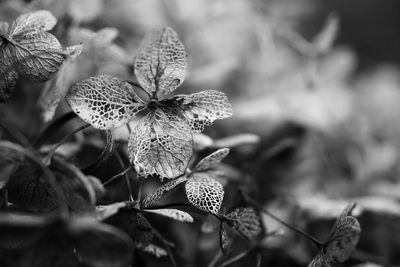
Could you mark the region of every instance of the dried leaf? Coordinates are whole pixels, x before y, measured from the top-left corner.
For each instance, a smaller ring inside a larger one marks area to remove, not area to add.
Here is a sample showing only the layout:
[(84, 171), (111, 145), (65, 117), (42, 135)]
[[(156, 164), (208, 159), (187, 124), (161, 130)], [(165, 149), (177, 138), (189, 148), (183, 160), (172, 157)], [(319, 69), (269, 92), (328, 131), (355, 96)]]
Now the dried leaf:
[(160, 215), (182, 222), (186, 222), (191, 223), (194, 221), (192, 216), (186, 212), (180, 210), (174, 209), (154, 209), (150, 210), (143, 210), (143, 211)]
[(10, 35), (23, 35), (29, 32), (38, 31), (49, 31), (53, 29), (57, 22), (57, 19), (49, 11), (45, 10), (36, 11), (20, 15), (15, 21), (12, 25), (10, 31)]
[(230, 117), (233, 113), (232, 108), (227, 97), (223, 92), (211, 90), (208, 90), (197, 93), (189, 95), (179, 95), (174, 98), (181, 111), (182, 109), (183, 116), (187, 119), (190, 126), (194, 131), (199, 132), (203, 130), (205, 126), (211, 125), (214, 121), (218, 119), (222, 119)]
[(221, 224), (220, 229), (220, 245), (222, 253), (227, 257), (231, 254), (231, 248), (233, 241), (228, 235), (227, 231), (226, 230), (223, 226), (223, 224)]
[(96, 218), (99, 220), (104, 220), (111, 217), (119, 212), (120, 209), (125, 207), (128, 205), (124, 202), (118, 202), (108, 205), (104, 205), (96, 206)]
[(41, 95), (39, 99), (39, 106), (41, 110), (41, 114), (44, 121), (48, 122), (53, 118), (57, 107), (58, 107), (60, 100), (65, 97), (70, 86), (71, 86), (73, 79), (73, 70), (76, 66), (76, 57), (79, 56), (83, 48), (83, 45), (77, 45), (75, 46), (67, 47), (65, 52), (66, 54), (66, 59), (55, 76), (48, 82), (46, 84), (42, 91)]
[(221, 148), (201, 160), (195, 167), (193, 171), (198, 172), (202, 172), (210, 170), (216, 168), (221, 162), (229, 153), (230, 152), (229, 148)]
[(141, 248), (145, 247), (151, 243), (154, 236), (152, 228), (150, 224), (144, 216), (140, 212), (136, 212), (131, 210), (120, 210), (118, 213), (106, 220), (106, 222), (111, 224), (117, 227), (127, 233), (130, 237), (134, 243), (134, 248)]
[(151, 33), (146, 36), (140, 46), (134, 64), (135, 70), (135, 74), (139, 83), (151, 96), (155, 96), (156, 99), (165, 96), (169, 94), (182, 84), (185, 75), (185, 71), (187, 64), (186, 53), (184, 47), (177, 34), (173, 29), (167, 27)]
[(99, 129), (107, 130), (119, 127), (129, 122), (141, 110), (145, 108), (142, 102), (138, 97), (130, 84), (118, 78), (107, 75), (99, 75), (80, 82), (72, 86), (66, 97), (67, 101), (75, 113), (92, 126)]
[(166, 178), (170, 179), (175, 178), (183, 174), (193, 153), (193, 141), (191, 132), (188, 126), (181, 119), (170, 112), (158, 109), (153, 112), (149, 113), (146, 117), (142, 118), (133, 131), (129, 138), (129, 145), (128, 147), (130, 160), (134, 164), (135, 168), (139, 174), (144, 176), (155, 175), (159, 175), (161, 179)]
[(223, 186), (219, 182), (212, 178), (208, 174), (202, 173), (193, 173), (190, 177), (185, 186), (187, 199), (188, 199), (190, 203), (201, 210), (215, 214), (218, 213), (223, 200), (224, 194)]
[(155, 256), (158, 258), (163, 257), (168, 255), (167, 251), (162, 248), (157, 246), (153, 244), (150, 244), (143, 248), (142, 249), (142, 250)]
[(162, 199), (163, 196), (171, 190), (178, 186), (180, 184), (188, 180), (185, 176), (184, 176), (170, 181), (159, 187), (153, 191), (153, 192), (146, 196), (146, 197), (142, 202), (142, 207), (145, 208), (149, 207), (152, 203), (156, 202)]
[(261, 219), (254, 208), (250, 207), (246, 207), (244, 208), (238, 208), (226, 215), (226, 218), (228, 218), (232, 224), (233, 228), (249, 240), (253, 240), (257, 238), (263, 234), (263, 228)]
[(331, 266), (329, 265), (322, 265), (337, 262), (341, 263), (348, 259), (355, 248), (359, 240), (361, 232), (360, 224), (356, 218), (350, 215), (351, 211), (355, 208), (355, 203), (354, 203), (347, 206), (339, 217), (336, 221), (332, 229), (331, 235), (329, 239), (324, 245), (324, 251), (321, 251), (312, 261), (309, 266)]

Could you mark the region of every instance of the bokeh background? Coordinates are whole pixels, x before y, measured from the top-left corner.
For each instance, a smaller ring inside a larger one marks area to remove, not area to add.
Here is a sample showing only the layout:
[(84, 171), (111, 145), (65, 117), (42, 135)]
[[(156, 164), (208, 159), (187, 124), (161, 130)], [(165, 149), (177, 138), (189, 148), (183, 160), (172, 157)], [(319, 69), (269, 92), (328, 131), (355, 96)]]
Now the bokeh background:
[[(75, 82), (99, 73), (109, 73), (129, 80), (133, 79), (132, 67), (134, 55), (146, 31), (168, 25), (177, 31), (187, 49), (189, 65), (185, 82), (176, 93), (189, 93), (207, 89), (221, 90), (228, 95), (233, 105), (234, 116), (209, 127), (205, 133), (214, 139), (249, 133), (259, 136), (258, 142), (235, 147), (228, 159), (234, 178), (248, 182), (258, 199), (281, 217), (321, 237), (329, 231), (330, 224), (347, 202), (356, 201), (359, 205), (358, 212), (363, 232), (358, 249), (350, 261), (342, 266), (381, 266), (385, 264), (400, 265), (400, 182), (400, 2), (395, 0), (209, 0), (68, 0), (40, 0), (36, 1), (2, 0), (0, 4), (0, 21), (11, 21), (21, 13), (39, 9), (47, 9), (54, 13), (59, 21), (54, 33), (64, 45), (82, 43), (86, 46), (71, 71), (70, 82)], [(8, 103), (0, 105), (0, 116), (10, 122), (33, 141), (46, 125), (39, 104), (44, 85), (19, 80), (16, 91)], [(317, 251), (285, 229), (283, 236), (265, 240), (262, 266), (305, 266)], [(180, 245), (188, 265), (207, 266), (217, 248), (212, 235), (199, 239), (199, 234), (179, 225), (171, 225), (170, 230)], [(106, 27), (113, 27), (119, 31), (115, 39), (91, 42), (94, 33)], [(147, 258), (141, 263), (150, 266), (168, 266), (168, 260)], [(265, 217), (267, 230), (283, 228)], [(63, 100), (56, 113), (56, 117), (68, 111), (68, 107)], [(252, 266), (254, 259), (248, 258), (233, 266)], [(116, 134), (123, 139), (126, 134), (120, 130)], [(365, 261), (372, 264), (359, 265)]]

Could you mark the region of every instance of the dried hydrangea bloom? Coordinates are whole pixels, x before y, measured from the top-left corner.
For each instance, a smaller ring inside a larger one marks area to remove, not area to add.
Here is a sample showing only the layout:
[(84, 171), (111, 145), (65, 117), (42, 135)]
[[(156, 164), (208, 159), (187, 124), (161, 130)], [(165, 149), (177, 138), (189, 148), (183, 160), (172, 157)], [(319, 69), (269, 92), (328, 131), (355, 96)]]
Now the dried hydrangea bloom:
[(144, 113), (142, 117), (138, 120), (129, 138), (129, 143), (128, 147), (130, 160), (139, 174), (146, 177), (152, 175), (170, 179), (183, 175), (193, 151), (193, 132), (198, 132), (217, 119), (227, 118), (232, 115), (232, 109), (227, 98), (224, 93), (210, 90), (188, 95), (180, 95), (170, 98), (165, 98), (181, 85), (184, 79), (187, 62), (187, 56), (183, 45), (174, 31), (168, 27), (151, 33), (146, 36), (139, 49), (134, 64), (136, 77), (145, 94), (144, 98), (138, 97), (132, 85), (118, 78), (102, 75), (90, 78), (74, 85), (67, 96), (67, 100), (73, 110), (84, 120), (99, 129), (108, 130), (121, 126), (138, 117), (138, 113)]
[(11, 95), (14, 89), (18, 75), (20, 75), (32, 81), (46, 81), (50, 79), (54, 73), (56, 73), (63, 62), (66, 56), (58, 40), (52, 34), (48, 33), (56, 24), (57, 20), (51, 13), (45, 10), (41, 10), (20, 15), (10, 26), (7, 22), (0, 22), (0, 59), (2, 63), (0, 66), (0, 102), (6, 102)]

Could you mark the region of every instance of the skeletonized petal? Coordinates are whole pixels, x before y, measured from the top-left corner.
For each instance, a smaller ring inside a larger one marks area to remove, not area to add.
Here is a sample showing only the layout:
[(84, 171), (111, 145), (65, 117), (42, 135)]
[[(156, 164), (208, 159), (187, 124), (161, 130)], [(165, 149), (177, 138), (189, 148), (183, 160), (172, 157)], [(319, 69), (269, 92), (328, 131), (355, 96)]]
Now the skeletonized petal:
[(119, 127), (127, 123), (144, 107), (141, 101), (137, 96), (130, 84), (118, 78), (107, 75), (99, 75), (101, 76), (91, 77), (72, 86), (66, 97), (66, 99), (73, 111), (85, 121), (94, 127), (100, 129), (107, 130)]
[(212, 178), (208, 175), (204, 173), (194, 173), (188, 181), (185, 186), (187, 199), (188, 199), (190, 203), (201, 210), (215, 214), (218, 213), (223, 200), (224, 194), (223, 186), (219, 182)]
[(134, 165), (139, 174), (146, 177), (150, 175), (158, 175), (161, 179), (165, 178), (172, 179), (183, 174), (193, 153), (193, 141), (190, 129), (186, 123), (169, 111), (163, 111), (158, 109), (153, 113), (149, 113), (146, 117), (142, 118), (133, 131), (129, 138), (129, 143), (128, 147), (130, 160)]
[(182, 84), (185, 75), (185, 71), (187, 64), (187, 56), (184, 47), (177, 34), (173, 29), (167, 27), (160, 30), (147, 34), (138, 51), (134, 64), (136, 77), (141, 86), (150, 94), (160, 97), (165, 96), (169, 94)]
[(221, 148), (204, 158), (198, 163), (194, 169), (194, 171), (200, 172), (205, 171), (216, 168), (221, 162), (229, 153), (230, 152), (229, 148)]
[(197, 132), (201, 132), (205, 127), (211, 124), (218, 119), (222, 119), (230, 117), (233, 113), (231, 105), (227, 97), (223, 92), (212, 90), (209, 90), (189, 95), (180, 95), (175, 97), (176, 101), (183, 113), (183, 114), (189, 122), (189, 124), (193, 130)]
[(10, 35), (21, 35), (25, 34), (29, 32), (38, 31), (48, 31), (53, 29), (57, 22), (57, 19), (49, 11), (43, 10), (32, 12), (20, 15), (15, 21), (12, 25), (10, 32)]
[(11, 53), (16, 63), (16, 68), (19, 74), (23, 75), (30, 80), (35, 81), (45, 81), (51, 78), (54, 73), (56, 73), (66, 57), (59, 42), (52, 34), (42, 31), (34, 31), (17, 38), (14, 38), (12, 45)]

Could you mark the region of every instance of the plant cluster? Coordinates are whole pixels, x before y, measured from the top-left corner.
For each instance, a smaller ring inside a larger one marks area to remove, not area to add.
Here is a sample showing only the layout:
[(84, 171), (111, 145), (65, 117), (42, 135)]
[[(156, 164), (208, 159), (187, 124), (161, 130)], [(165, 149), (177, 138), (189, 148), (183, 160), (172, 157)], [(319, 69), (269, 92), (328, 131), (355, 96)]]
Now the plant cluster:
[[(232, 108), (225, 93), (209, 90), (187, 95), (170, 95), (183, 83), (187, 66), (186, 51), (176, 32), (168, 27), (146, 34), (132, 64), (135, 77), (128, 81), (121, 78), (103, 74), (87, 78), (70, 86), (69, 73), (74, 67), (74, 61), (85, 49), (85, 45), (92, 49), (111, 52), (96, 45), (96, 36), (100, 35), (111, 43), (116, 33), (109, 29), (99, 33), (85, 31), (90, 42), (63, 48), (55, 36), (48, 32), (56, 25), (57, 20), (50, 12), (43, 10), (20, 15), (10, 26), (7, 22), (0, 22), (0, 100), (5, 103), (13, 93), (18, 76), (31, 81), (48, 82), (40, 100), (46, 121), (52, 119), (57, 106), (64, 97), (73, 111), (53, 120), (33, 144), (6, 122), (0, 121), (2, 132), (10, 138), (0, 141), (0, 165), (3, 169), (1, 181), (0, 246), (0, 266), (89, 266), (93, 267), (112, 266), (119, 267), (135, 265), (139, 256), (138, 251), (152, 254), (156, 257), (168, 256), (173, 266), (180, 266), (184, 260), (175, 258), (180, 254), (175, 244), (153, 225), (152, 220), (158, 216), (184, 223), (193, 223), (198, 216), (210, 215), (216, 219), (222, 255), (218, 251), (208, 266), (228, 266), (253, 253), (257, 256), (257, 267), (262, 263), (261, 243), (278, 233), (268, 231), (260, 214), (266, 214), (315, 244), (319, 252), (308, 266), (328, 266), (348, 259), (356, 246), (361, 232), (359, 222), (351, 214), (355, 204), (349, 205), (338, 218), (327, 241), (323, 242), (278, 218), (253, 199), (242, 184), (233, 181), (220, 165), (232, 148), (247, 140), (235, 137), (223, 146), (202, 136), (199, 140), (198, 134), (215, 121), (233, 116)], [(103, 152), (90, 166), (81, 169), (69, 158), (56, 151), (69, 137), (89, 127), (104, 131), (107, 136)], [(45, 145), (51, 135), (67, 122), (77, 116), (86, 123), (51, 145)], [(100, 167), (105, 165), (114, 156), (121, 167), (121, 172), (103, 181), (91, 175)], [(121, 181), (128, 193), (126, 199), (120, 200), (109, 196), (113, 184)], [(232, 185), (237, 189), (234, 195), (241, 200), (223, 207), (225, 188)], [(125, 126), (129, 131), (127, 142), (114, 142), (113, 130)], [(231, 247), (234, 242), (246, 242), (246, 249), (232, 255)], [(183, 193), (181, 202), (165, 202), (167, 194)], [(162, 184), (149, 193), (142, 189), (158, 179)], [(207, 148), (212, 153), (204, 155)]]

